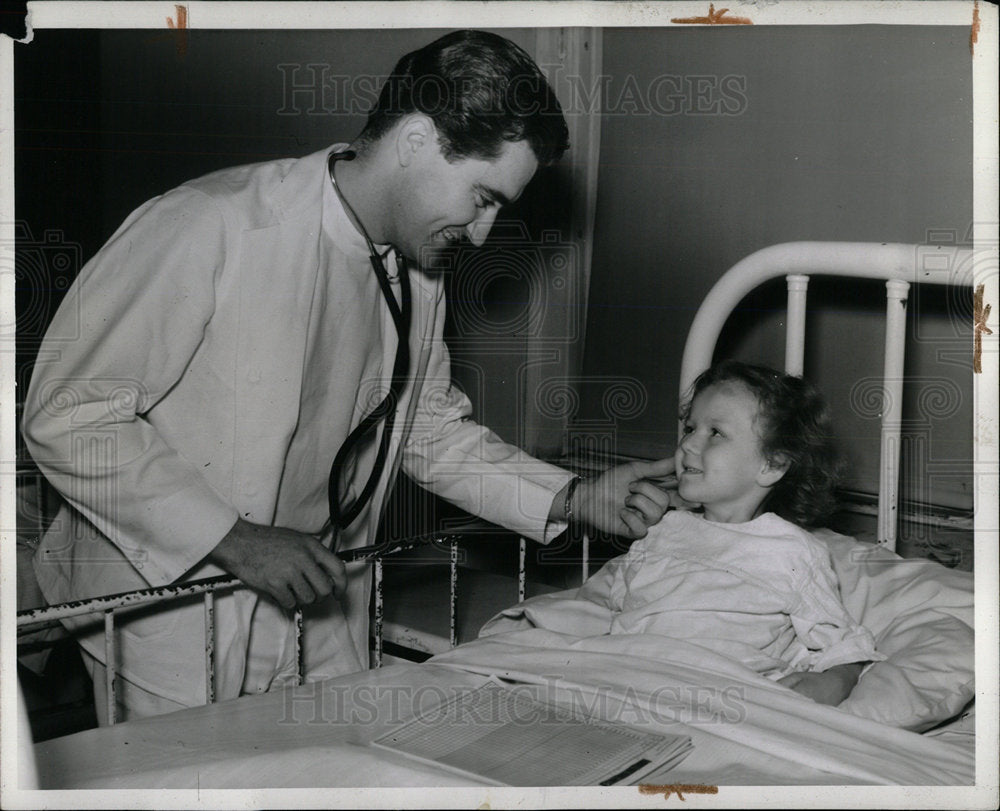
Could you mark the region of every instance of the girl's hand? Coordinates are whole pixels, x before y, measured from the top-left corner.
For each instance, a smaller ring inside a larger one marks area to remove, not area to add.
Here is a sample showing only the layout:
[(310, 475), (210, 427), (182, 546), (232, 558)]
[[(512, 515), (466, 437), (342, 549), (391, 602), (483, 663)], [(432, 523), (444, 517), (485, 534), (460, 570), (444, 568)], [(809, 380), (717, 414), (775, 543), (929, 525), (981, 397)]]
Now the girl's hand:
[(859, 679), (864, 663), (851, 663), (833, 667), (823, 672), (795, 672), (776, 680), (781, 684), (811, 699), (817, 703), (836, 706), (846, 699)]

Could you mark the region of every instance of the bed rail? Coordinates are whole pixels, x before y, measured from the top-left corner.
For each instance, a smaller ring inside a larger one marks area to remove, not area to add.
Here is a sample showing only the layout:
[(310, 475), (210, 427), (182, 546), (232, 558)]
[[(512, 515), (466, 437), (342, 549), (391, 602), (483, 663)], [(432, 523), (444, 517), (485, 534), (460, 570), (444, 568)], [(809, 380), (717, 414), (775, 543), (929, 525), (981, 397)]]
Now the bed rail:
[[(103, 614), (105, 637), (105, 687), (109, 725), (116, 724), (116, 671), (115, 613), (119, 609), (160, 603), (202, 594), (204, 602), (206, 704), (215, 703), (215, 654), (214, 596), (219, 591), (247, 587), (238, 578), (225, 575), (166, 586), (143, 589), (17, 611), (17, 636), (61, 626), (61, 620), (82, 616)], [(464, 536), (462, 530), (448, 533), (428, 534), (351, 550), (343, 550), (337, 553), (346, 562), (373, 562), (373, 579), (372, 666), (379, 669), (383, 662), (383, 621), (385, 610), (383, 587), (383, 559), (394, 555), (431, 544), (449, 548), (450, 586), (449, 598), (449, 645), (454, 648), (458, 643), (459, 614), (458, 609), (459, 568), (459, 542)], [(517, 585), (517, 602), (524, 601), (526, 594), (526, 539), (519, 538)], [(295, 611), (296, 683), (301, 682), (303, 668), (301, 643), (302, 611)], [(34, 479), (40, 498), (44, 498), (45, 482), (38, 470), (23, 465), (18, 467), (18, 479)], [(582, 578), (588, 577), (589, 561), (586, 550), (582, 557)], [(39, 534), (44, 530), (44, 509), (40, 509), (37, 517)], [(583, 542), (585, 551), (589, 542), (585, 537)]]
[(807, 291), (810, 275), (826, 275), (885, 280), (887, 318), (884, 351), (880, 451), (879, 497), (877, 542), (895, 551), (898, 528), (900, 449), (907, 296), (911, 284), (972, 286), (971, 270), (975, 266), (976, 250), (949, 246), (837, 242), (790, 242), (764, 248), (742, 259), (718, 280), (701, 305), (689, 331), (682, 360), (679, 395), (683, 398), (697, 376), (711, 365), (715, 347), (726, 320), (746, 294), (765, 282), (784, 276), (788, 282), (785, 354), (785, 371), (794, 375), (803, 375)]
[[(972, 278), (962, 278), (973, 265), (974, 251), (955, 247), (862, 243), (795, 242), (768, 247), (741, 260), (715, 284), (695, 316), (683, 354), (680, 384), (682, 397), (698, 374), (711, 364), (716, 344), (726, 319), (746, 294), (764, 282), (784, 276), (787, 280), (788, 296), (786, 327), (785, 368), (791, 374), (803, 374), (808, 282), (811, 275), (830, 275), (882, 279), (886, 282), (887, 325), (885, 342), (878, 527), (878, 542), (894, 550), (897, 536), (899, 459), (906, 304), (910, 284), (972, 285)], [(77, 616), (103, 613), (105, 627), (106, 685), (109, 724), (115, 723), (115, 612), (119, 609), (162, 602), (200, 594), (204, 594), (206, 703), (214, 703), (214, 594), (220, 590), (246, 587), (235, 577), (223, 576), (20, 611), (17, 618), (18, 635)], [(381, 667), (383, 656), (383, 558), (431, 543), (450, 547), (449, 642), (453, 648), (458, 642), (459, 533), (426, 535), (340, 553), (345, 561), (372, 561), (374, 570), (373, 607), (373, 667)], [(526, 543), (522, 537), (518, 557), (517, 600), (526, 597)], [(296, 612), (297, 679), (301, 679), (301, 612)], [(589, 575), (588, 539), (584, 535), (581, 562), (583, 580)], [(38, 475), (39, 497), (45, 496), (40, 474), (19, 465), (17, 477)], [(46, 511), (43, 504), (38, 516), (40, 535)]]
[[(106, 690), (109, 725), (116, 723), (115, 676), (116, 649), (115, 636), (115, 613), (117, 609), (160, 603), (200, 594), (204, 594), (204, 610), (206, 703), (215, 703), (214, 614), (214, 594), (223, 590), (247, 587), (236, 577), (223, 575), (173, 585), (130, 591), (83, 600), (60, 603), (48, 607), (22, 610), (17, 613), (18, 634), (31, 632), (55, 625), (64, 619), (104, 613)], [(450, 545), (451, 585), (451, 646), (457, 645), (457, 571), (459, 534), (441, 536), (425, 536), (337, 553), (346, 562), (374, 561), (375, 632), (374, 667), (381, 667), (383, 599), (382, 588), (382, 557), (432, 543)], [(302, 611), (297, 609), (294, 614), (295, 636), (296, 683), (301, 683), (303, 665), (301, 641), (302, 629)]]

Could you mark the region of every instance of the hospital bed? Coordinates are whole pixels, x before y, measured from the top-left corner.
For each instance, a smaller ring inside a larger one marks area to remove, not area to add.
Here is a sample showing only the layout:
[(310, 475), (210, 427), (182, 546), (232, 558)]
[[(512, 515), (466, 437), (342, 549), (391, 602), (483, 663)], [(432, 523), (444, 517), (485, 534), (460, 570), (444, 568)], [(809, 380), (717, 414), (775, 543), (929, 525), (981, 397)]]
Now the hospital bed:
[[(886, 285), (886, 339), (881, 361), (885, 383), (876, 543), (863, 543), (827, 530), (819, 534), (829, 547), (846, 608), (873, 632), (886, 660), (869, 667), (842, 708), (820, 706), (695, 644), (663, 637), (607, 636), (576, 611), (572, 589), (532, 591), (525, 575), (525, 541), (520, 541), (516, 576), (471, 575), (458, 565), (460, 533), (412, 539), (356, 553), (374, 561), (373, 670), (217, 704), (211, 691), (213, 593), (241, 586), (228, 577), (19, 613), (18, 624), (26, 630), (81, 612), (104, 612), (109, 661), (113, 661), (115, 610), (137, 604), (202, 594), (205, 607), (206, 706), (79, 733), (36, 744), (37, 781), (44, 788), (247, 788), (477, 785), (475, 780), (371, 746), (372, 741), (435, 702), (498, 677), (559, 703), (584, 707), (592, 715), (652, 732), (689, 734), (695, 746), (690, 755), (658, 782), (695, 785), (971, 785), (975, 779), (973, 576), (926, 560), (904, 560), (894, 553), (898, 520), (899, 440), (906, 300), (913, 283), (971, 287), (972, 251), (950, 247), (849, 243), (789, 243), (760, 250), (738, 263), (715, 284), (696, 316), (684, 351), (680, 392), (710, 363), (725, 319), (749, 291), (774, 278), (787, 278), (788, 300), (785, 364), (790, 373), (802, 373), (809, 276), (882, 279)], [(421, 629), (406, 625), (428, 598), (401, 587), (398, 597), (405, 610), (392, 614), (393, 594), (382, 594), (383, 567), (393, 552), (410, 551), (423, 543), (448, 558), (440, 603), (448, 607), (446, 627)], [(458, 589), (472, 580), (481, 619), (499, 611), (479, 638), (458, 644), (469, 619), (458, 612)], [(399, 648), (409, 638), (422, 663), (382, 659), (386, 633)], [(579, 556), (582, 578), (591, 572), (586, 537)], [(113, 708), (114, 672), (110, 668), (107, 690)], [(935, 262), (915, 259), (930, 249)]]

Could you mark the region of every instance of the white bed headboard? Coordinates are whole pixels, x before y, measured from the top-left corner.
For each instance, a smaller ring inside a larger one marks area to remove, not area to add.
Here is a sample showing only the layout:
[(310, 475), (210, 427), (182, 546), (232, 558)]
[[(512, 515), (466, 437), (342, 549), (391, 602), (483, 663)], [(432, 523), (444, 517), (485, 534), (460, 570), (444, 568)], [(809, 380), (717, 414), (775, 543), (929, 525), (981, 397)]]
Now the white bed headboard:
[(785, 276), (788, 288), (785, 369), (790, 374), (803, 375), (807, 288), (810, 275), (823, 275), (886, 280), (886, 325), (883, 372), (879, 473), (878, 542), (894, 550), (897, 536), (898, 510), (899, 457), (904, 373), (907, 295), (911, 284), (957, 285), (971, 287), (974, 250), (949, 246), (838, 242), (790, 242), (767, 247), (744, 258), (722, 276), (702, 302), (690, 329), (683, 353), (679, 391), (682, 400), (697, 376), (711, 365), (716, 344), (727, 318), (747, 294), (766, 281)]

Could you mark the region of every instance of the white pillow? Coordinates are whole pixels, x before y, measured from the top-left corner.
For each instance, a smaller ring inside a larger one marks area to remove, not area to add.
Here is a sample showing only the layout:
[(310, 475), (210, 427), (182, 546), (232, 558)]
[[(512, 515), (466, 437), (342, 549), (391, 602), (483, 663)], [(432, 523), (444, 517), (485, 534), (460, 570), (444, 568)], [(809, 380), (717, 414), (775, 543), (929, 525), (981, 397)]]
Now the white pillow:
[(973, 578), (970, 573), (955, 571), (925, 559), (904, 559), (888, 550), (825, 530), (815, 533), (829, 548), (834, 569), (838, 575), (843, 603), (851, 615), (874, 634), (878, 650), (887, 655), (887, 660), (873, 664), (863, 675), (850, 696), (840, 706), (844, 711), (897, 727), (921, 732), (957, 714), (974, 696)]

